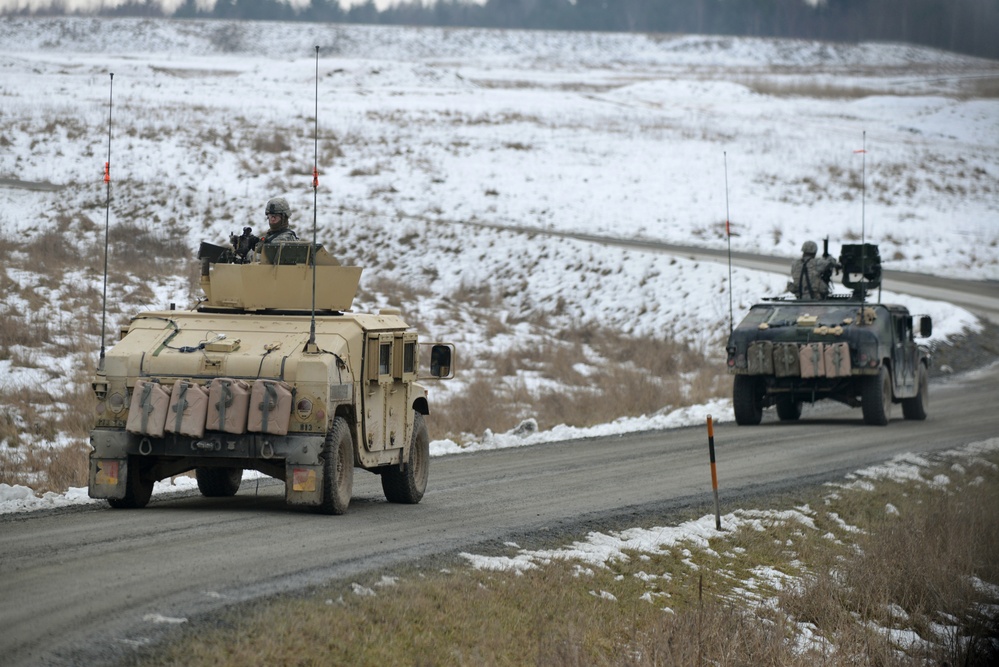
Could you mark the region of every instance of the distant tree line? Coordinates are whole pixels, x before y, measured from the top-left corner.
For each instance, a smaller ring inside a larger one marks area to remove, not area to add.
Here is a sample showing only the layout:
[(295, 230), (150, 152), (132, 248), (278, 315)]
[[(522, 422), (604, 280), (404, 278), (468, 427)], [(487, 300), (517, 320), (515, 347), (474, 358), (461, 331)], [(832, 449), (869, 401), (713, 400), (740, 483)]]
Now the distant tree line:
[[(336, 0), (312, 0), (308, 6), (296, 9), (281, 0), (218, 0), (212, 9), (199, 9), (196, 0), (186, 0), (170, 17), (193, 19), (267, 20), (363, 23), (405, 25), (635, 32), (716, 34), (747, 36), (805, 38), (853, 42), (873, 40), (907, 42), (991, 58), (999, 58), (999, 0), (788, 0), (487, 0), (483, 5), (466, 0), (410, 0), (379, 12), (372, 0), (343, 9)], [(109, 16), (167, 17), (158, 0), (129, 0), (121, 6), (100, 8), (96, 13)], [(66, 14), (63, 0), (57, 0), (45, 9), (9, 11), (4, 13)]]

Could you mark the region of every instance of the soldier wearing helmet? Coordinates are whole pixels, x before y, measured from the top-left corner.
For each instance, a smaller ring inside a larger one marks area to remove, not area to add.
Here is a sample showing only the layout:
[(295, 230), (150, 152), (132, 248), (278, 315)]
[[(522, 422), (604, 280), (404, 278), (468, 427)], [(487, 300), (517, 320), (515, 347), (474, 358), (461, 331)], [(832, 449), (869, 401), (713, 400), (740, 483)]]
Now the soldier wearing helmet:
[(270, 227), (261, 239), (262, 244), (276, 243), (290, 241), (297, 241), (298, 237), (289, 226), (289, 218), (292, 211), (286, 199), (282, 197), (275, 197), (268, 201), (265, 208), (265, 213)]
[(799, 299), (824, 299), (828, 297), (830, 289), (830, 282), (833, 269), (839, 268), (839, 264), (829, 256), (817, 257), (817, 244), (813, 241), (806, 241), (802, 246), (802, 257), (794, 261), (791, 268), (791, 280), (788, 284), (787, 291), (791, 292)]

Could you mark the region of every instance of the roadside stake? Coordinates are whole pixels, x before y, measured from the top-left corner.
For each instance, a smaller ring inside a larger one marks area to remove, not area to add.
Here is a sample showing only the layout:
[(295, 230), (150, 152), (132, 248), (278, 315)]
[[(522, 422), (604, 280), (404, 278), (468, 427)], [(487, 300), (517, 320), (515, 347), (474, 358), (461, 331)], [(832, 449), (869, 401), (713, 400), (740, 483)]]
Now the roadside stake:
[(720, 517), (720, 513), (715, 451), (714, 442), (713, 423), (711, 415), (707, 415), (707, 423), (710, 463), (711, 475), (714, 498), (716, 521), (716, 530), (722, 530)]

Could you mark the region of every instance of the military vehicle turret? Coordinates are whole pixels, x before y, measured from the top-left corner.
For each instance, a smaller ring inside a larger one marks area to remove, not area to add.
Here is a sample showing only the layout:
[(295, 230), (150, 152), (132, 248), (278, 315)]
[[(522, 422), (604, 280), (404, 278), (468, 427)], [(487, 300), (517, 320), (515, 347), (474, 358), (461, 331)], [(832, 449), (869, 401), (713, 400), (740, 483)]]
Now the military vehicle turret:
[(342, 266), (318, 244), (293, 242), (264, 245), (252, 261), (246, 262), (234, 237), (234, 248), (203, 243), (199, 255), (204, 298), (194, 309), (146, 312), (136, 315), (104, 358), (93, 385), (97, 400), (95, 428), (91, 431), (89, 494), (117, 508), (138, 508), (148, 504), (155, 481), (193, 470), (203, 496), (232, 496), (238, 491), (244, 470), (255, 470), (284, 482), (286, 503), (311, 507), (326, 514), (342, 514), (350, 504), (355, 467), (379, 474), (386, 499), (398, 503), (419, 503), (427, 487), (429, 466), (428, 399), (422, 380), (453, 377), (454, 346), (447, 344), (429, 344), (429, 374), (420, 374), (421, 341), (396, 308), (372, 314), (350, 313), (362, 268)]
[(728, 370), (733, 377), (733, 406), (738, 425), (759, 425), (765, 408), (775, 406), (780, 421), (799, 420), (803, 404), (830, 399), (861, 409), (865, 423), (885, 426), (890, 420), (893, 403), (901, 403), (904, 419), (922, 420), (927, 417), (929, 350), (915, 341), (915, 336), (928, 337), (932, 332), (931, 318), (922, 315), (915, 330), (913, 317), (904, 306), (868, 302), (869, 293), (881, 286), (881, 260), (876, 244), (852, 244), (843, 246), (839, 260), (843, 273), (843, 284), (854, 293), (817, 300), (801, 300), (777, 297), (755, 304), (730, 335), (726, 346)]

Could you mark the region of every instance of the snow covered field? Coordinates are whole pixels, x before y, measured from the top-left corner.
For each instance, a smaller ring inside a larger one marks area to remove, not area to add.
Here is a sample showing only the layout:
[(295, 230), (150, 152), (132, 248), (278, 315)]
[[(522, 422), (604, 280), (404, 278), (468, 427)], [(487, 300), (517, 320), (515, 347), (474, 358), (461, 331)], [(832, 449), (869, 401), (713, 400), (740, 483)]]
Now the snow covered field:
[[(727, 211), (733, 226), (732, 249), (793, 258), (804, 240), (829, 237), (831, 250), (862, 238), (879, 244), (886, 268), (981, 280), (999, 280), (999, 99), (976, 97), (976, 81), (999, 74), (999, 63), (898, 44), (849, 45), (713, 37), (427, 29), (297, 24), (5, 18), (0, 24), (0, 237), (22, 242), (56, 229), (80, 243), (103, 240), (110, 73), (114, 73), (111, 226), (127, 221), (194, 251), (201, 240), (220, 243), (247, 224), (261, 230), (266, 199), (285, 194), (296, 210), (292, 225), (309, 236), (314, 216), (320, 241), (342, 258), (366, 267), (356, 310), (398, 305), (431, 337), (454, 341), (461, 349), (461, 379), (434, 392), (444, 398), (474, 376), (480, 353), (548, 337), (550, 331), (596, 321), (635, 335), (674, 335), (719, 352), (729, 319), (728, 268), (681, 258), (467, 224), (507, 225), (724, 248)], [(22, 312), (40, 300), (53, 313), (83, 288), (100, 290), (100, 274), (51, 275), (10, 267), (0, 256), (7, 291), (0, 313)], [(31, 349), (31, 368), (0, 357), (0, 386), (11, 390), (70, 375), (82, 358), (48, 349)], [(933, 316), (938, 340), (978, 325), (973, 315), (949, 305), (885, 293), (884, 298)], [(787, 277), (736, 268), (731, 287), (736, 316), (760, 296), (781, 292)], [(717, 404), (605, 427), (635, 430), (730, 417), (727, 400)], [(194, 302), (180, 270), (157, 277), (142, 308)], [(313, 152), (318, 151), (318, 206), (313, 208)], [(314, 142), (318, 45), (318, 143)], [(453, 443), (436, 442), (436, 453), (453, 451)], [(503, 441), (485, 433), (480, 447)], [(483, 293), (491, 317), (482, 317)]]

